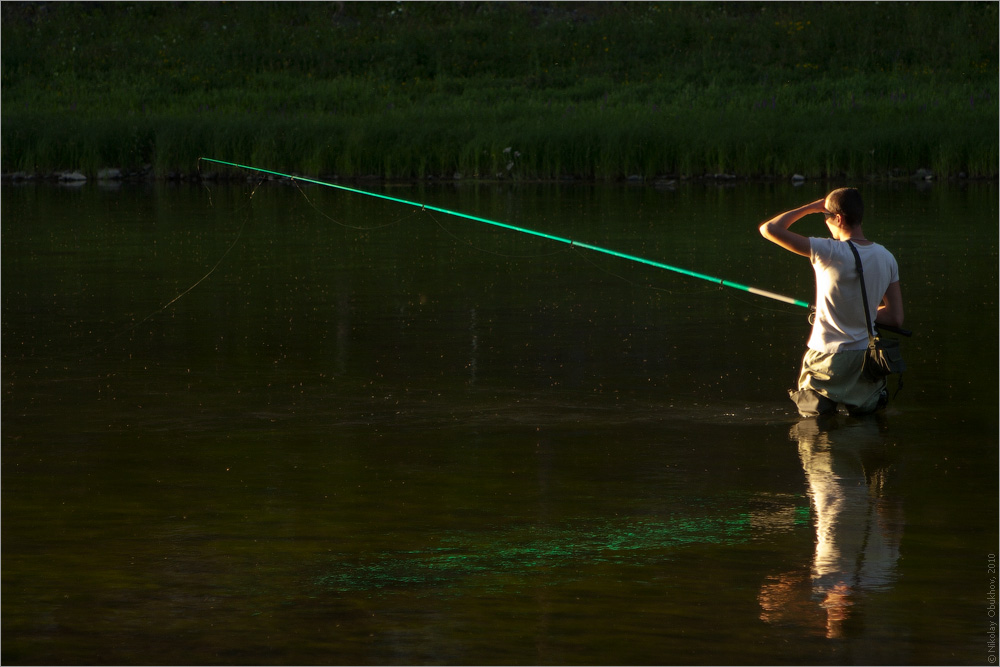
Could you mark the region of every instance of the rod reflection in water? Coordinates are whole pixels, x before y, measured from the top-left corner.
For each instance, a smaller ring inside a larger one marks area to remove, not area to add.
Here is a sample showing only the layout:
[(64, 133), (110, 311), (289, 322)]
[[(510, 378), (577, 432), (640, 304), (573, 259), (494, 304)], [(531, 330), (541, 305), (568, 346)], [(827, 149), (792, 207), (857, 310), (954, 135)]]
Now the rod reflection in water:
[(777, 624), (807, 625), (829, 638), (843, 637), (845, 622), (852, 616), (852, 608), (867, 593), (889, 590), (896, 580), (899, 549), (904, 523), (901, 502), (890, 492), (894, 467), (888, 453), (888, 446), (879, 431), (879, 422), (873, 419), (849, 423), (814, 418), (802, 420), (792, 427), (790, 437), (797, 442), (813, 510), (816, 539), (809, 572), (798, 570), (768, 577), (759, 594), (762, 621)]

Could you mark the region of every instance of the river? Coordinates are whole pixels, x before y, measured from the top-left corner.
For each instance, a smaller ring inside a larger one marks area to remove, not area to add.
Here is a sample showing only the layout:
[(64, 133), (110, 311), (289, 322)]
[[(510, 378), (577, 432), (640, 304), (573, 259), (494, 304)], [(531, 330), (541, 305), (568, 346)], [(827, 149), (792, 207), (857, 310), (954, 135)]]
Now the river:
[[(808, 336), (808, 310), (654, 267), (436, 212), (317, 186), (251, 182), (241, 184), (2, 185), (2, 660), (12, 664), (981, 664), (995, 659), (998, 522), (998, 197), (995, 183), (866, 184), (866, 234), (896, 253), (907, 317), (905, 384), (882, 416), (802, 421), (787, 398)], [(826, 194), (820, 183), (622, 185), (371, 184), (360, 188), (593, 244), (812, 302), (809, 263), (762, 240), (759, 221)], [(807, 235), (824, 232), (818, 220), (798, 223)]]

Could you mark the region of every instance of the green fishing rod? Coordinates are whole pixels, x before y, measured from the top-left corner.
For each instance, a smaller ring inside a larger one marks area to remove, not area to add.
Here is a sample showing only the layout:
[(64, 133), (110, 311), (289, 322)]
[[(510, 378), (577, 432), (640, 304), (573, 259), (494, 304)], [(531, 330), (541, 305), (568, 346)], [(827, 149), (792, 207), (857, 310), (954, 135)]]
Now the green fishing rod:
[(768, 291), (648, 259), (546, 233), (430, 205), (381, 194), (366, 191), (339, 184), (335, 184), (306, 177), (287, 174), (271, 170), (204, 157), (198, 159), (222, 165), (259, 172), (306, 183), (310, 183), (394, 202), (487, 224), (505, 229), (535, 236), (576, 247), (667, 270), (735, 289), (801, 307), (811, 308), (810, 303)]

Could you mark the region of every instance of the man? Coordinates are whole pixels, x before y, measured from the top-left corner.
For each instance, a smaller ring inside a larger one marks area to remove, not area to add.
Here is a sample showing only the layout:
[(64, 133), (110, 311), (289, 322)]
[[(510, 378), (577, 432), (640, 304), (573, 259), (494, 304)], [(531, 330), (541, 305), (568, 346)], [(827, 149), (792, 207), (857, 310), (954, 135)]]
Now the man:
[[(801, 415), (807, 417), (836, 412), (838, 404), (843, 404), (852, 415), (870, 414), (887, 403), (886, 380), (871, 381), (862, 373), (865, 353), (869, 343), (860, 282), (854, 255), (848, 241), (856, 247), (862, 261), (871, 318), (876, 323), (899, 327), (903, 321), (903, 307), (896, 260), (890, 252), (880, 245), (866, 239), (862, 229), (863, 205), (860, 193), (855, 188), (841, 188), (833, 191), (825, 198), (780, 214), (760, 225), (759, 230), (764, 237), (785, 249), (810, 259), (816, 276), (816, 311), (808, 347), (803, 359), (797, 390), (788, 391)], [(792, 225), (808, 214), (823, 214), (832, 238), (809, 238), (789, 230)]]

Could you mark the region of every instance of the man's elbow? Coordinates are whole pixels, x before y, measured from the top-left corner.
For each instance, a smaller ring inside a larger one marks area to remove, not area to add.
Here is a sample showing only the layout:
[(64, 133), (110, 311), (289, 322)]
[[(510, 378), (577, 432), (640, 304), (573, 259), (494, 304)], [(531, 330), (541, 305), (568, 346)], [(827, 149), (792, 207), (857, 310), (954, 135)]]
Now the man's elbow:
[(904, 318), (903, 313), (901, 308), (885, 308), (880, 310), (876, 319), (876, 323), (898, 328), (902, 327)]

